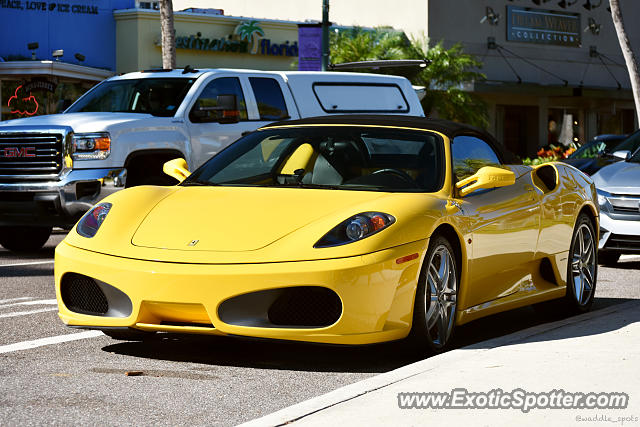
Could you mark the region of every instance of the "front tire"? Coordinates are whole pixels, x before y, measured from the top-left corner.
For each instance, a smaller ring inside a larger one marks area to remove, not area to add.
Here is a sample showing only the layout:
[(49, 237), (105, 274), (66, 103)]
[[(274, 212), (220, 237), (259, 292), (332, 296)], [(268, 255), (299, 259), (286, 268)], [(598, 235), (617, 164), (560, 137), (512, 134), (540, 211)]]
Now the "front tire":
[(51, 234), (52, 228), (50, 227), (15, 226), (2, 226), (0, 229), (0, 245), (11, 251), (18, 252), (35, 252), (42, 248), (48, 240)]
[(579, 313), (583, 313), (589, 311), (593, 302), (595, 294), (597, 278), (597, 243), (593, 225), (589, 217), (584, 214), (580, 214), (574, 230), (569, 253), (569, 261), (567, 276), (567, 288), (565, 300), (572, 311)]
[(443, 351), (450, 342), (454, 332), (459, 282), (458, 268), (454, 251), (449, 241), (444, 236), (434, 236), (430, 242), (416, 292), (412, 330), (409, 337), (412, 344), (420, 350), (435, 353)]

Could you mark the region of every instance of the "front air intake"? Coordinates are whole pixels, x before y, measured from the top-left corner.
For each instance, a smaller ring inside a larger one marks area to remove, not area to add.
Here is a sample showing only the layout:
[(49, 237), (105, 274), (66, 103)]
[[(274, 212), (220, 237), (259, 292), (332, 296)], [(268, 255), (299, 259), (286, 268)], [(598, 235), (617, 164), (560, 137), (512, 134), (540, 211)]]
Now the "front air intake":
[(222, 322), (232, 325), (268, 328), (323, 328), (334, 324), (340, 319), (343, 309), (342, 302), (337, 293), (328, 288), (317, 286), (294, 286), (296, 287), (279, 288), (252, 292), (233, 297), (223, 302), (218, 309), (218, 314)]
[(268, 312), (268, 318), (272, 324), (282, 326), (323, 327), (328, 326), (336, 322), (340, 318), (342, 311), (342, 306), (341, 301), (337, 294), (331, 290), (324, 287), (306, 286), (285, 289), (282, 293), (270, 306)]
[(82, 275), (74, 273), (68, 273), (63, 276), (60, 286), (61, 297), (66, 307), (71, 311), (83, 314), (96, 315), (102, 316), (108, 313), (109, 307), (107, 299), (104, 293), (98, 285), (92, 278)]

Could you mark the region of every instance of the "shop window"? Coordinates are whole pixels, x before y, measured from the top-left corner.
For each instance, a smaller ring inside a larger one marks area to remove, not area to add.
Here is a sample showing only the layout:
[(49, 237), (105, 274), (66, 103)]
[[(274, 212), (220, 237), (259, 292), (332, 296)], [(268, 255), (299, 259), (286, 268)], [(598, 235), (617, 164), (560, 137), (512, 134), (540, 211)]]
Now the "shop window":
[(279, 84), (275, 79), (269, 78), (263, 78), (253, 77), (249, 79), (255, 95), (261, 120), (277, 120), (284, 119), (289, 117), (284, 98)]
[(46, 76), (35, 76), (35, 77), (19, 80), (13, 80), (5, 79), (0, 83), (2, 104), (0, 120), (7, 120), (49, 114), (59, 113), (63, 111), (89, 89), (93, 86), (94, 82), (84, 81)]
[(494, 150), (488, 143), (477, 137), (471, 136), (459, 136), (454, 138), (452, 146), (452, 152), (454, 172), (458, 180), (468, 177), (476, 173), (481, 167), (488, 166), (499, 166), (501, 163), (497, 154)]
[(220, 95), (235, 95), (237, 100), (237, 104), (239, 112), (239, 120), (244, 121), (248, 120), (245, 100), (240, 83), (239, 79), (235, 77), (221, 77), (210, 82), (201, 93), (196, 102), (192, 110), (192, 114), (196, 107), (217, 107), (217, 97)]

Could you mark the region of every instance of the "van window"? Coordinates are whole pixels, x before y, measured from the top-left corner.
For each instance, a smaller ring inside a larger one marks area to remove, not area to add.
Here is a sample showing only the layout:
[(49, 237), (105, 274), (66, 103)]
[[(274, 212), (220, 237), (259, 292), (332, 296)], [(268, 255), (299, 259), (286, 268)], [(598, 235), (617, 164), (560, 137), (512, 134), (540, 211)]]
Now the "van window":
[(239, 79), (235, 77), (222, 77), (211, 81), (200, 94), (192, 110), (199, 106), (206, 107), (213, 107), (217, 106), (217, 99), (218, 95), (236, 95), (239, 114), (239, 120), (244, 121), (248, 120), (245, 100), (240, 83)]
[(367, 113), (377, 113), (386, 112), (405, 113), (409, 111), (408, 103), (401, 90), (397, 85), (391, 84), (368, 84), (346, 83), (314, 83), (313, 90), (321, 106), (325, 112), (332, 113), (352, 113), (356, 112)]
[(278, 120), (286, 118), (289, 116), (284, 98), (279, 83), (274, 79), (270, 78), (250, 77), (249, 80), (255, 96), (261, 120)]

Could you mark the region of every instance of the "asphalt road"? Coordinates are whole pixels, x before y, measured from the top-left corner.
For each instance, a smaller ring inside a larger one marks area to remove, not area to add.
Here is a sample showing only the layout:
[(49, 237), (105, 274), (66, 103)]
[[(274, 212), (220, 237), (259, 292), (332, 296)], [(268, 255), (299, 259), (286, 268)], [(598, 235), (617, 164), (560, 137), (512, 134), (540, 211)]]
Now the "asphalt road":
[[(19, 256), (0, 249), (0, 425), (85, 424), (235, 425), (368, 377), (417, 361), (419, 356), (409, 353), (397, 343), (351, 348), (250, 340), (233, 338), (167, 335), (144, 343), (119, 342), (97, 333), (89, 333), (90, 337), (31, 348), (28, 342), (51, 337), (53, 342), (81, 332), (65, 327), (57, 316), (53, 283), (53, 250), (65, 234), (54, 234), (42, 251), (32, 256)], [(544, 317), (529, 307), (475, 321), (458, 329), (454, 346), (463, 346), (506, 334), (563, 317), (561, 313)], [(640, 298), (640, 257), (631, 257), (620, 263), (615, 269), (600, 267), (598, 285), (594, 310)], [(137, 371), (138, 376), (125, 375)]]

